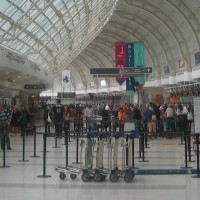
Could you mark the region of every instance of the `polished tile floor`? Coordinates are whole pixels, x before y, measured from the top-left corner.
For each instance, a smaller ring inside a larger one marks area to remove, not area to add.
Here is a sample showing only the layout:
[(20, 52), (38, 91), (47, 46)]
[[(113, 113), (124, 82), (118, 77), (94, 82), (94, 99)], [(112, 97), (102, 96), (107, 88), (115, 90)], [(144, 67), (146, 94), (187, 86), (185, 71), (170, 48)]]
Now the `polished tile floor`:
[[(29, 157), (34, 155), (33, 148), (33, 135), (26, 136), (24, 161), (18, 161), (23, 159), (22, 149), (23, 149), (22, 143), (23, 141), (21, 136), (17, 136), (11, 137), (12, 151), (6, 151), (5, 167), (0, 168), (0, 200), (44, 200), (67, 199), (79, 200), (90, 199), (96, 199), (100, 200), (105, 199), (120, 199), (153, 200), (157, 199), (166, 200), (173, 200), (177, 199), (184, 200), (200, 200), (200, 178), (193, 178), (192, 169), (196, 169), (196, 157), (192, 150), (192, 162), (188, 162), (188, 167), (183, 174), (175, 173), (170, 173), (170, 170), (183, 170), (180, 168), (185, 166), (184, 155), (184, 145), (181, 145), (180, 138), (171, 139), (159, 138), (148, 141), (148, 148), (145, 148), (145, 159), (143, 160), (138, 153), (139, 145), (138, 139), (135, 139), (135, 168), (136, 175), (132, 183), (127, 183), (122, 179), (115, 183), (110, 182), (109, 178), (102, 182), (83, 182), (80, 176), (75, 180), (71, 180), (68, 174), (65, 180), (59, 179), (59, 172), (55, 170), (56, 165), (65, 166), (66, 161), (64, 140), (59, 138), (56, 145), (61, 148), (55, 148), (55, 138), (47, 138), (46, 170), (44, 174), (52, 177), (40, 178), (37, 175), (44, 175), (43, 166), (43, 139), (42, 135), (37, 135), (36, 155), (41, 157)], [(69, 164), (76, 163), (76, 140), (72, 139), (69, 145)], [(105, 145), (104, 163), (106, 168), (108, 158), (107, 149)], [(121, 147), (120, 146), (118, 159), (119, 167), (121, 167), (122, 159)], [(3, 153), (1, 150), (0, 155), (0, 165), (3, 166)], [(164, 174), (154, 175), (164, 170), (168, 171)], [(45, 129), (41, 127), (36, 130), (41, 132)], [(153, 171), (156, 173), (150, 175), (147, 173)]]

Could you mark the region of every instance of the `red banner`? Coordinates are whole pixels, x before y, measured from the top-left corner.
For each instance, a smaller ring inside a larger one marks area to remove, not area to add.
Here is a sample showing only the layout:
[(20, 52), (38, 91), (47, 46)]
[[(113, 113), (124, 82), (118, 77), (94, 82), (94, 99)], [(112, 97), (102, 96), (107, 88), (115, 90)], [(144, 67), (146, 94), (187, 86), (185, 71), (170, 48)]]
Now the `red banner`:
[[(126, 66), (126, 43), (124, 42), (116, 42), (115, 45), (115, 67), (118, 68), (125, 68)], [(121, 85), (126, 79), (127, 78), (123, 78), (123, 77), (121, 78), (116, 78), (116, 81)]]

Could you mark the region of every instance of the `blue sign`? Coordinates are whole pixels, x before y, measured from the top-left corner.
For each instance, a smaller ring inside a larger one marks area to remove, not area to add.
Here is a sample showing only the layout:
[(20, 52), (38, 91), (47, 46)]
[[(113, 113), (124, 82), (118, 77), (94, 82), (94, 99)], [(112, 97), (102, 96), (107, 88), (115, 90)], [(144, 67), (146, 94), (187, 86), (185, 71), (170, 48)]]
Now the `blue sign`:
[(126, 67), (134, 67), (134, 44), (132, 43), (126, 43)]

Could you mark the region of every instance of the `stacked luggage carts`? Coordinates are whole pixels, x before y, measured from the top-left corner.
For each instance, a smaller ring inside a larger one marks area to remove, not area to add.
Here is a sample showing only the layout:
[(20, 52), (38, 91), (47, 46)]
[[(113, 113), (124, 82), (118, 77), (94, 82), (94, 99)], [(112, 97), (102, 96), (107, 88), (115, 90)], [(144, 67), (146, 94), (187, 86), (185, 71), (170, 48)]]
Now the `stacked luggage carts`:
[[(131, 147), (132, 147), (131, 143), (133, 138), (132, 134), (127, 135), (128, 141), (125, 143), (121, 133), (115, 133), (115, 141), (111, 144), (110, 135), (108, 132), (99, 132), (101, 133), (93, 132), (87, 133), (87, 137), (86, 141), (81, 139), (80, 146), (80, 167), (68, 166), (63, 168), (58, 166), (56, 169), (60, 174), (59, 176), (62, 181), (66, 178), (66, 174), (70, 174), (70, 179), (76, 179), (80, 175), (83, 182), (88, 182), (92, 180), (95, 182), (100, 182), (105, 180), (108, 175), (111, 182), (118, 182), (119, 178), (123, 178), (125, 182), (130, 183), (133, 179), (135, 175), (134, 171), (131, 167)], [(125, 166), (125, 151), (127, 147), (129, 150), (128, 162), (129, 160), (128, 166)], [(122, 151), (122, 170), (118, 166), (119, 156)], [(82, 159), (85, 152), (85, 161), (83, 165)], [(105, 147), (107, 147), (107, 155), (105, 152)], [(107, 167), (105, 167), (105, 162), (107, 159)], [(121, 152), (119, 151), (119, 147), (121, 147)]]
[[(95, 182), (99, 182), (105, 179), (109, 172), (109, 170), (108, 168), (104, 168), (103, 161), (104, 147), (106, 139), (107, 137), (108, 139), (109, 135), (107, 132), (102, 132), (98, 134), (99, 138), (99, 141), (94, 143), (91, 137), (93, 136), (89, 134), (87, 136), (87, 142), (85, 154), (85, 165), (83, 169), (82, 170), (82, 174), (81, 179), (85, 182), (87, 182), (93, 179)], [(94, 152), (94, 144), (96, 144), (96, 166), (94, 169), (93, 165), (93, 161), (95, 157)]]
[[(65, 179), (67, 174), (70, 174), (70, 179), (76, 179), (80, 174), (82, 181), (86, 182), (90, 181), (92, 179), (97, 182), (98, 182), (105, 179), (107, 175), (108, 171), (108, 169), (103, 168), (103, 160), (104, 146), (105, 140), (108, 136), (108, 133), (104, 132), (100, 133), (94, 132), (91, 132), (87, 133), (87, 139), (86, 143), (85, 140), (81, 140), (80, 145), (80, 165), (79, 167), (73, 166), (69, 166), (65, 167), (57, 166), (55, 169), (59, 172), (59, 176), (61, 180)], [(96, 152), (96, 168), (94, 168), (93, 164), (95, 148), (97, 149)], [(85, 147), (85, 163), (84, 166), (82, 160), (83, 156), (83, 150)], [(96, 138), (99, 137), (99, 140), (97, 144)]]
[[(132, 167), (131, 159), (132, 157), (132, 140), (134, 137), (134, 133), (127, 134), (126, 136), (128, 139), (127, 143), (126, 141), (125, 143), (124, 138), (121, 140), (122, 154), (122, 169), (119, 169), (118, 164), (118, 160), (119, 152), (118, 152), (120, 144), (120, 139), (122, 136), (122, 134), (120, 133), (116, 133), (115, 136), (115, 140), (113, 144), (111, 144), (111, 148), (110, 149), (111, 153), (110, 159), (111, 159), (109, 163), (111, 170), (109, 178), (111, 182), (116, 182), (120, 179), (118, 178), (123, 178), (125, 182), (129, 183), (133, 181), (133, 179), (135, 176), (135, 172), (133, 168)], [(126, 155), (126, 148), (128, 148), (128, 161), (127, 166), (125, 165)], [(113, 155), (112, 154), (112, 148), (114, 148)]]

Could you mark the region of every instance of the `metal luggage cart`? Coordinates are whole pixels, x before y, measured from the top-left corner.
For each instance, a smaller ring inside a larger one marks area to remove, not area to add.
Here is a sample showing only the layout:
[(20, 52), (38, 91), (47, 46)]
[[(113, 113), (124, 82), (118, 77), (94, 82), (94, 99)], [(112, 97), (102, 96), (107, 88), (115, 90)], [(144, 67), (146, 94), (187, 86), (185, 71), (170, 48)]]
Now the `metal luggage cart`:
[[(119, 140), (122, 136), (122, 134), (120, 133), (116, 133), (115, 136), (114, 148), (113, 157), (113, 167), (111, 170), (111, 172), (109, 178), (111, 182), (116, 182), (120, 179), (118, 178), (123, 178), (125, 182), (129, 183), (132, 182), (133, 178), (135, 177), (135, 173), (133, 169), (131, 167), (131, 153), (132, 147), (131, 143), (134, 136), (134, 134), (132, 133), (126, 136), (129, 138), (129, 139), (127, 143), (122, 140), (121, 144), (122, 148), (122, 167), (121, 171), (118, 167), (118, 156)], [(125, 166), (125, 152), (127, 146), (129, 151), (128, 160), (128, 166)], [(112, 155), (111, 156), (112, 158)]]
[(57, 166), (55, 169), (59, 172), (59, 176), (61, 180), (64, 180), (66, 178), (66, 174), (70, 174), (70, 178), (73, 180), (75, 180), (76, 179), (78, 175), (82, 175), (82, 158), (83, 150), (85, 143), (84, 139), (83, 141), (82, 139), (80, 142), (80, 167), (70, 166), (65, 167)]
[(96, 144), (96, 142), (94, 138), (96, 135), (96, 133), (94, 132), (90, 132), (88, 133), (87, 134), (87, 142), (85, 152), (85, 165), (82, 169), (82, 173), (81, 178), (84, 182), (88, 182), (92, 179), (94, 174), (93, 165), (94, 151), (94, 147)]
[(103, 132), (99, 134), (99, 140), (97, 148), (96, 157), (96, 168), (94, 170), (93, 178), (95, 182), (99, 182), (105, 180), (105, 179), (110, 171), (109, 168), (104, 168), (103, 160), (104, 148), (106, 138), (110, 137), (108, 132)]

